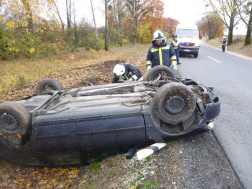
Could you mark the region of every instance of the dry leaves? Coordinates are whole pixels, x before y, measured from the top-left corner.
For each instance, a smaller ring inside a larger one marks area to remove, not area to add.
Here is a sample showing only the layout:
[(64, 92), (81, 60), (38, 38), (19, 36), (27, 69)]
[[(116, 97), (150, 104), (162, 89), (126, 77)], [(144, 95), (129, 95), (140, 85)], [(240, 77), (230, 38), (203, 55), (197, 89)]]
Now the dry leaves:
[[(107, 52), (107, 55), (102, 57), (101, 59), (85, 60), (71, 67), (63, 72), (55, 72), (44, 77), (45, 78), (53, 78), (57, 80), (66, 88), (77, 87), (87, 85), (89, 81), (96, 85), (100, 84), (111, 83), (113, 75), (113, 69), (114, 65), (119, 63), (130, 62), (137, 66), (144, 72), (146, 71), (145, 61), (148, 48), (142, 45), (134, 47), (130, 46), (123, 52), (117, 53), (122, 49), (118, 49), (114, 52)], [(72, 182), (78, 175), (79, 171), (79, 167), (72, 167), (64, 168), (60, 167), (56, 168), (49, 168), (47, 167), (43, 168), (25, 167), (2, 161), (0, 161), (0, 188), (64, 188), (68, 188)], [(15, 90), (4, 93), (0, 93), (0, 102), (17, 100), (34, 94), (37, 83), (41, 80), (35, 80), (23, 86), (15, 89)], [(81, 184), (88, 188), (90, 187), (87, 181), (89, 179), (86, 174)], [(134, 52), (129, 54), (129, 49)], [(119, 59), (118, 54), (123, 56)]]

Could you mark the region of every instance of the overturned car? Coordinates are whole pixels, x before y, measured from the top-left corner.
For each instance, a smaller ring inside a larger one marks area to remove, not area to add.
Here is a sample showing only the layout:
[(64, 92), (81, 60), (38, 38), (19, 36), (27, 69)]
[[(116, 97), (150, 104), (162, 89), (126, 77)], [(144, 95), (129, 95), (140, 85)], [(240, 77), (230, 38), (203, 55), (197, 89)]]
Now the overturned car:
[(134, 154), (135, 150), (154, 143), (165, 142), (172, 138), (185, 136), (211, 130), (213, 121), (220, 114), (220, 104), (219, 99), (209, 88), (190, 79), (177, 78), (166, 68), (160, 67), (156, 69), (152, 69), (148, 76), (148, 81), (141, 81), (91, 86), (69, 89), (63, 89), (59, 83), (55, 80), (51, 79), (44, 80), (38, 84), (37, 91), (38, 94), (15, 102), (5, 102), (0, 105), (0, 159), (28, 166), (57, 166), (87, 164), (101, 160), (111, 155), (128, 152), (126, 156), (130, 159)]

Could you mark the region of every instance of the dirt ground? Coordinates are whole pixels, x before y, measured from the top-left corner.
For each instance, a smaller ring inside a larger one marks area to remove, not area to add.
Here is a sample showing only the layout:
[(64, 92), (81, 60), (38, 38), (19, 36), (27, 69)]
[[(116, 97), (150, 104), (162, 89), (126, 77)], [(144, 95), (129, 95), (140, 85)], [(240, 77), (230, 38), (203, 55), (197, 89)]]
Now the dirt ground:
[[(0, 161), (0, 188), (91, 188), (128, 188), (132, 189), (139, 188), (242, 188), (234, 172), (224, 153), (212, 133), (212, 132), (197, 135), (168, 142), (166, 147), (142, 161), (138, 161), (135, 156), (130, 160), (126, 160), (125, 154), (110, 157), (102, 161), (87, 166), (67, 167), (51, 168), (25, 167), (2, 161)], [(53, 73), (47, 77), (57, 79), (65, 87), (75, 87), (87, 85), (91, 82), (96, 85), (101, 84), (110, 83), (113, 76), (112, 70), (115, 64), (126, 62), (132, 62), (145, 73), (145, 61), (146, 55), (148, 48), (124, 59), (118, 60), (102, 61), (95, 65), (89, 66), (78, 66), (70, 69), (62, 73)], [(25, 86), (21, 87), (14, 91), (9, 92), (2, 95), (1, 101), (14, 100), (34, 94), (36, 85), (38, 81), (33, 81)]]

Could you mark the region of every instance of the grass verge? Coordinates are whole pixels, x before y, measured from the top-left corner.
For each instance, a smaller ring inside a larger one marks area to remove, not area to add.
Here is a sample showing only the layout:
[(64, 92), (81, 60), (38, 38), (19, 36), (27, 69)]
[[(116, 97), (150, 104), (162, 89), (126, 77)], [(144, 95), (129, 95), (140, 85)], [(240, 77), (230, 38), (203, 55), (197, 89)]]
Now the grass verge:
[(7, 92), (13, 90), (19, 86), (22, 86), (34, 80), (40, 80), (46, 77), (50, 74), (56, 72), (61, 72), (67, 70), (72, 68), (70, 67), (81, 67), (91, 65), (99, 64), (99, 62), (113, 59), (117, 59), (123, 57), (129, 57), (130, 55), (142, 50), (143, 49), (147, 48), (147, 44), (138, 44), (133, 47), (130, 44), (122, 47), (111, 47), (110, 51), (105, 52), (104, 50), (98, 52), (94, 51), (90, 51), (80, 50), (80, 52), (67, 55), (65, 58), (59, 59), (55, 59), (51, 58), (34, 60), (25, 59), (17, 61), (18, 60), (12, 61), (5, 61), (0, 63), (0, 92)]
[[(252, 58), (252, 44), (245, 46), (244, 45), (245, 36), (240, 36), (234, 36), (233, 42), (232, 44), (227, 46), (227, 51), (230, 51), (236, 53)], [(218, 37), (220, 38), (210, 39), (212, 40), (206, 40), (206, 44), (220, 49), (220, 51), (222, 47), (222, 43), (219, 41), (222, 41), (222, 38)]]

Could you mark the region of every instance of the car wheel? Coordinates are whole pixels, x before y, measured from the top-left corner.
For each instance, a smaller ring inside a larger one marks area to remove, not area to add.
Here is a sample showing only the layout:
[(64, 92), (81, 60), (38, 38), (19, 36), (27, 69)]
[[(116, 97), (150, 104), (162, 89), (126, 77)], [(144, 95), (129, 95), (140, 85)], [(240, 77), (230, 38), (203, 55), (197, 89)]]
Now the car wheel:
[(0, 105), (0, 130), (1, 138), (4, 142), (5, 143), (11, 146), (16, 146), (14, 147), (20, 146), (22, 141), (22, 137), (26, 136), (30, 131), (30, 115), (26, 109), (22, 106), (16, 102), (5, 102), (1, 104)]
[(36, 95), (42, 95), (43, 92), (47, 90), (62, 90), (63, 88), (61, 84), (60, 84), (57, 80), (53, 79), (48, 78), (50, 79), (45, 79), (38, 83), (37, 87), (36, 88)]
[(200, 52), (198, 52), (194, 54), (194, 58), (197, 58), (199, 53)]
[(182, 122), (191, 116), (196, 106), (196, 97), (189, 87), (181, 83), (177, 83), (173, 82), (175, 83), (169, 83), (164, 85), (158, 89), (151, 103), (151, 107), (155, 112), (158, 117), (163, 121), (169, 123), (176, 124)]
[(148, 74), (147, 77), (147, 81), (151, 81), (164, 80), (164, 77), (167, 76), (173, 78), (175, 78), (175, 74), (173, 72), (169, 67), (165, 66), (157, 66), (153, 68), (152, 68)]

